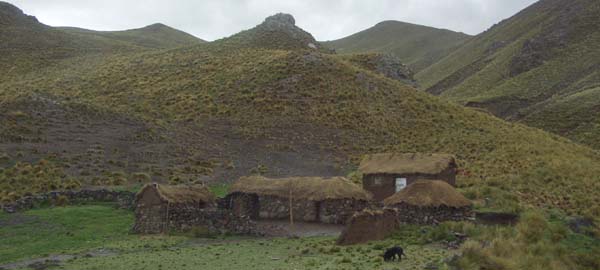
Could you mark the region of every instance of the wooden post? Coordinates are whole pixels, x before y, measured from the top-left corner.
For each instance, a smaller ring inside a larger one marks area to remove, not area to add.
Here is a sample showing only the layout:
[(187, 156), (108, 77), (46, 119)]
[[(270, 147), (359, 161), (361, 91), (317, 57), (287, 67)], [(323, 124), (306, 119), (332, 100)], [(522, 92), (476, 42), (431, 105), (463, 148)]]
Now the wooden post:
[(290, 185), (289, 194), (289, 208), (290, 224), (293, 228), (294, 225), (293, 214), (293, 194), (291, 186)]

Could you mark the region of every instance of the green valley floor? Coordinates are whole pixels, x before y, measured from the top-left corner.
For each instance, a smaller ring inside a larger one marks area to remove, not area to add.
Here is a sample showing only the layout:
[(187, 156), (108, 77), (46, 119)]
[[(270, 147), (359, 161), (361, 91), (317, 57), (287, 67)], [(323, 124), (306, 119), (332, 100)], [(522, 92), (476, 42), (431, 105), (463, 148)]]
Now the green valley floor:
[(85, 205), (77, 206), (37, 209), (18, 214), (0, 214), (0, 269), (46, 269), (158, 269), (421, 269), (430, 264), (437, 264), (451, 256), (453, 252), (439, 245), (403, 245), (409, 258), (400, 262), (384, 263), (380, 255), (385, 247), (401, 244), (394, 240), (390, 240), (349, 247), (335, 246), (335, 237), (285, 238), (269, 238), (230, 236), (210, 236), (198, 237), (198, 235), (152, 236), (141, 236), (128, 233), (133, 221), (133, 214), (128, 211), (115, 209), (110, 205)]

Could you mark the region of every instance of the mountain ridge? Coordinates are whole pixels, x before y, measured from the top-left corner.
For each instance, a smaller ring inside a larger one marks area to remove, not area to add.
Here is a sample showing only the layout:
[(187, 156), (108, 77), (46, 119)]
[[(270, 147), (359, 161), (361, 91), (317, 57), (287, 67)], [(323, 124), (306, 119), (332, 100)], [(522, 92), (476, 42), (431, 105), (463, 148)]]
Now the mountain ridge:
[[(542, 0), (477, 36), (462, 47), (417, 75), (417, 79), (430, 93), (439, 95), (468, 106), (483, 108), (502, 118), (542, 128), (594, 147), (600, 147), (600, 141), (591, 134), (600, 135), (600, 128), (597, 121), (575, 108), (571, 112), (565, 111), (570, 117), (552, 117), (552, 104), (566, 108), (562, 103), (570, 103), (572, 96), (600, 85), (600, 45), (600, 34), (597, 30), (600, 25), (600, 19), (596, 16), (600, 9), (600, 2), (588, 0), (567, 1), (561, 0)], [(596, 109), (587, 112), (600, 117)], [(565, 130), (564, 126), (573, 126), (572, 122), (577, 123), (572, 129)]]
[(454, 32), (450, 30), (436, 28), (398, 21), (388, 20), (379, 23), (372, 27), (338, 40), (323, 42), (324, 45), (336, 50), (339, 53), (365, 53), (369, 52), (388, 53), (392, 54), (398, 57), (412, 69), (417, 73), (435, 62), (468, 40), (470, 36), (463, 33)]

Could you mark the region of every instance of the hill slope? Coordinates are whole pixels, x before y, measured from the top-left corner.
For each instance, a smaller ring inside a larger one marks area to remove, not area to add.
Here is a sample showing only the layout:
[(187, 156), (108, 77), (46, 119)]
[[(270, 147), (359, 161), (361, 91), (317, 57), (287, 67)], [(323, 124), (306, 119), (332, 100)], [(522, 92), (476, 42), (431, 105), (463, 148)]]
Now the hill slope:
[[(456, 153), (463, 172), (458, 181), (478, 202), (487, 197), (488, 207), (516, 210), (522, 205), (557, 207), (571, 213), (597, 214), (599, 197), (600, 154), (587, 148), (541, 131), (517, 124), (508, 123), (494, 117), (431, 96), (399, 82), (355, 65), (344, 59), (306, 46), (305, 38), (297, 39), (295, 25), (289, 20), (277, 20), (286, 26), (270, 33), (279, 37), (281, 48), (254, 35), (184, 48), (117, 55), (62, 60), (57, 66), (0, 82), (0, 125), (11, 128), (0, 130), (0, 147), (9, 163), (49, 158), (58, 168), (22, 168), (3, 170), (9, 175), (2, 179), (20, 179), (13, 175), (35, 171), (56, 173), (61, 168), (66, 176), (77, 177), (84, 185), (122, 183), (128, 179), (138, 179), (146, 173), (155, 179), (175, 183), (192, 181), (225, 182), (250, 173), (285, 176), (290, 175), (341, 175), (352, 169), (363, 154), (383, 151)], [(6, 191), (15, 190), (20, 181), (0, 183), (5, 198), (19, 195)], [(48, 189), (50, 185), (40, 184), (33, 187), (34, 191)], [(261, 25), (245, 33), (257, 31), (265, 25)]]
[(471, 36), (464, 34), (451, 31), (396, 21), (386, 21), (378, 24), (373, 27), (344, 38), (334, 41), (324, 42), (324, 44), (342, 54), (351, 53), (365, 53), (370, 52), (389, 53), (398, 57), (416, 72), (418, 72), (436, 62), (445, 56), (468, 40)]
[(186, 33), (162, 24), (158, 23), (141, 28), (121, 31), (94, 31), (85, 29), (68, 27), (61, 27), (60, 29), (67, 32), (79, 35), (88, 36), (93, 35), (131, 43), (138, 46), (152, 48), (170, 48), (182, 46), (188, 46), (206, 42)]
[(35, 17), (24, 14), (22, 10), (8, 3), (0, 1), (0, 56), (3, 60), (0, 64), (0, 79), (6, 79), (14, 76), (18, 77), (25, 73), (38, 70), (48, 65), (56, 65), (59, 61), (74, 57), (80, 57), (95, 54), (127, 54), (147, 50), (192, 45), (202, 41), (180, 31), (158, 24), (139, 29), (114, 32), (100, 32), (82, 29), (70, 28), (55, 28), (40, 23)]
[[(597, 15), (600, 11), (600, 2), (592, 0), (542, 0), (469, 41), (463, 47), (417, 75), (417, 79), (430, 93), (437, 94), (468, 106), (485, 108), (497, 116), (548, 130), (595, 147), (600, 147), (600, 126), (598, 119), (600, 106), (597, 88), (600, 84), (600, 19)], [(575, 104), (574, 100), (581, 100), (585, 96), (586, 101), (581, 107)], [(559, 107), (561, 114), (555, 112)]]

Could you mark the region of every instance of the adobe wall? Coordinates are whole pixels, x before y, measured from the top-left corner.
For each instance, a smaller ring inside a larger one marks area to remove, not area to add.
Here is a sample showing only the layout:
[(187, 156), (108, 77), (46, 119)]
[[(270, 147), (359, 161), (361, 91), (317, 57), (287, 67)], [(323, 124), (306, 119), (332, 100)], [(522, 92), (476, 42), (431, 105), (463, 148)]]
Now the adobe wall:
[(401, 223), (398, 219), (398, 214), (396, 209), (386, 208), (387, 209), (373, 210), (365, 210), (354, 215), (353, 215), (348, 224), (341, 234), (337, 241), (337, 244), (342, 245), (350, 245), (369, 242), (370, 241), (376, 241), (385, 239), (392, 233), (400, 227)]

